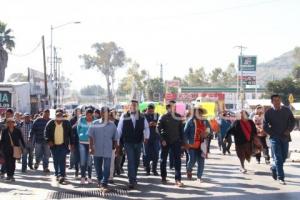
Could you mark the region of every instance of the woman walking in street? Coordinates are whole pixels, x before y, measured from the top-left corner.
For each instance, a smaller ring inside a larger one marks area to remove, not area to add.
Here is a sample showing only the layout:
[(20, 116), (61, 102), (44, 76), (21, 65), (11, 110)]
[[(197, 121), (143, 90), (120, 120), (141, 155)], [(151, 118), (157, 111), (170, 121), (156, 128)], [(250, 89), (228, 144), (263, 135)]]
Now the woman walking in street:
[[(265, 160), (265, 162), (267, 165), (271, 163), (270, 162), (269, 149), (267, 143), (267, 135), (265, 131), (263, 129), (264, 111), (262, 106), (257, 106), (253, 120), (256, 126), (257, 131), (257, 135), (259, 140), (262, 145), (263, 148), (262, 149)], [(261, 152), (259, 151), (256, 155), (256, 160), (258, 164), (260, 164), (261, 158)]]
[(16, 126), (15, 122), (16, 123), (14, 118), (8, 118), (6, 121), (7, 128), (4, 129), (2, 133), (1, 141), (0, 141), (2, 149), (4, 154), (7, 177), (6, 180), (11, 182), (15, 181), (14, 176), (15, 169), (16, 165), (16, 159), (20, 159), (22, 154), (21, 150), (21, 146), (25, 147), (25, 143), (22, 134), (21, 130), (20, 130), (14, 126)]
[(89, 143), (88, 130), (89, 128), (92, 124), (94, 120), (93, 114), (93, 110), (91, 109), (87, 109), (85, 113), (85, 116), (82, 116), (79, 120), (77, 127), (77, 133), (79, 137), (79, 146), (80, 158), (80, 162), (81, 170), (80, 168), (81, 174), (81, 184), (85, 184), (86, 178), (86, 173), (88, 170), (88, 177), (87, 181), (89, 185), (90, 184), (92, 183), (91, 175), (92, 177), (92, 157), (89, 153)]
[(227, 132), (225, 139), (226, 140), (231, 136), (229, 135), (234, 135), (235, 146), (238, 158), (239, 158), (241, 166), (240, 170), (242, 173), (246, 173), (247, 171), (245, 168), (245, 160), (250, 161), (252, 154), (252, 150), (253, 140), (257, 132), (254, 122), (252, 120), (248, 119), (248, 115), (249, 116), (247, 112), (243, 110), (240, 114), (241, 114), (241, 118), (240, 120), (236, 120), (231, 127)]
[(208, 149), (207, 145), (208, 141), (208, 137), (211, 133), (211, 128), (208, 120), (204, 119), (203, 115), (206, 114), (206, 110), (202, 108), (195, 108), (193, 113), (193, 117), (188, 120), (185, 126), (184, 131), (184, 138), (186, 146), (187, 150), (188, 148), (189, 160), (187, 166), (187, 176), (190, 181), (192, 178), (192, 170), (196, 162), (197, 162), (198, 167), (197, 172), (197, 177), (200, 182), (202, 182), (202, 177), (204, 169), (205, 158), (207, 157)]

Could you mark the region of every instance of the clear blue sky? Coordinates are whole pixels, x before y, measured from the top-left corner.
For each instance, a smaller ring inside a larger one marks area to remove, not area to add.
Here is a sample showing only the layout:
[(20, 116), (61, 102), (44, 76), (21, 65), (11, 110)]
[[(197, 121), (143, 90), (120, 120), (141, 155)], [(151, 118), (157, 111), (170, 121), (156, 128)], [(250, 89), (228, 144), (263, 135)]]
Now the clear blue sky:
[[(232, 47), (242, 44), (248, 47), (245, 54), (258, 55), (258, 62), (265, 62), (290, 50), (300, 44), (300, 28), (299, 24), (300, 14), (300, 0), (175, 0), (91, 0), (87, 1), (81, 0), (68, 1), (64, 0), (29, 0), (23, 1), (19, 0), (0, 0), (1, 9), (0, 19), (8, 24), (16, 38), (16, 48), (13, 53), (18, 54), (26, 53), (33, 49), (40, 40), (41, 35), (45, 35), (47, 48), (50, 44), (50, 26), (63, 24), (72, 21), (79, 21), (83, 23), (76, 25), (69, 25), (54, 31), (54, 44), (59, 47), (59, 53), (63, 60), (62, 67), (66, 75), (72, 78), (74, 88), (79, 88), (85, 85), (98, 83), (105, 84), (104, 77), (91, 71), (83, 71), (80, 67), (83, 63), (77, 56), (84, 53), (92, 53), (91, 45), (96, 42), (114, 41), (125, 50), (127, 56), (140, 63), (141, 67), (149, 71), (152, 77), (159, 76), (159, 63), (165, 64), (164, 72), (166, 80), (175, 76), (182, 76), (187, 72), (189, 67), (195, 67), (204, 66), (208, 71), (216, 67), (225, 67), (232, 62), (236, 63), (239, 50)], [(10, 56), (7, 70), (8, 74), (16, 71), (25, 73), (28, 66), (42, 71), (42, 53), (40, 49), (25, 57)], [(122, 77), (124, 69), (118, 72), (118, 79)], [(49, 56), (49, 47), (46, 52)]]

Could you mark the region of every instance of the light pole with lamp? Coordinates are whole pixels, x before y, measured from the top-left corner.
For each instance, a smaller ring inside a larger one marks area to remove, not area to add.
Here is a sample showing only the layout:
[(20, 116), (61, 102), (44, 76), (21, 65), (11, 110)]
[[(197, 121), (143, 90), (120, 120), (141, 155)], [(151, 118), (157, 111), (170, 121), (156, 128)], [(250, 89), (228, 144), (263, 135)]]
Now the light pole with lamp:
[[(72, 24), (79, 24), (82, 22), (78, 21), (74, 21), (66, 23), (56, 26), (51, 25), (51, 33), (50, 54), (50, 78), (52, 82), (53, 80), (53, 76), (54, 74), (55, 90), (54, 107), (55, 108), (57, 108), (58, 96), (58, 82), (57, 69), (53, 69), (57, 67), (56, 62), (57, 62), (56, 57), (56, 55), (54, 59), (53, 56), (53, 30), (64, 27), (65, 26)], [(54, 72), (56, 73), (53, 73)]]

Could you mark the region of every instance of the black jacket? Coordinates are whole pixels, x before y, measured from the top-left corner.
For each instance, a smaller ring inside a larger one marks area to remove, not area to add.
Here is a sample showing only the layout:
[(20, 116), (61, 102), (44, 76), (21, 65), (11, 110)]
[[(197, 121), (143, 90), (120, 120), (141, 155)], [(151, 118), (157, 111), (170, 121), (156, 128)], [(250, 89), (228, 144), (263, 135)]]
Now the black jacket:
[[(64, 135), (64, 143), (67, 147), (69, 144), (73, 145), (74, 143), (74, 137), (71, 125), (69, 121), (65, 120), (63, 120), (62, 123)], [(55, 125), (55, 120), (50, 120), (46, 126), (45, 131), (45, 137), (47, 142), (52, 142), (54, 145), (54, 138), (56, 123)]]
[(236, 120), (228, 130), (226, 134), (225, 138), (227, 138), (231, 135), (234, 135), (235, 144), (238, 145), (242, 145), (252, 141), (255, 135), (257, 135), (257, 130), (255, 125), (253, 121), (252, 120), (248, 120), (251, 126), (252, 131), (251, 132), (251, 136), (250, 141), (247, 141), (245, 134), (243, 132), (241, 125), (240, 120)]
[(181, 115), (180, 115), (177, 113), (173, 114), (169, 112), (161, 117), (158, 122), (158, 126), (157, 127), (161, 137), (161, 140), (165, 140), (167, 144), (172, 144), (179, 141), (179, 142), (183, 142), (183, 124), (181, 119)]
[(22, 133), (20, 129), (15, 127), (13, 132), (11, 133), (9, 133), (9, 130), (10, 129), (6, 128), (2, 131), (1, 142), (0, 140), (1, 147), (4, 153), (11, 153), (13, 148), (12, 147), (12, 146), (9, 134), (11, 134), (11, 137), (13, 142), (13, 146), (18, 146), (25, 147), (25, 143), (23, 138)]

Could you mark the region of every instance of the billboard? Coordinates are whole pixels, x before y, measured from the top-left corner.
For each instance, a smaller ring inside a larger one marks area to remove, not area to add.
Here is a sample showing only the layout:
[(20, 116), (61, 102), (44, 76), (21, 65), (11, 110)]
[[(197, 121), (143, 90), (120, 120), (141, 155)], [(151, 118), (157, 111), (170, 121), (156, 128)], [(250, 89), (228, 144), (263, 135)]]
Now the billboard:
[(12, 106), (12, 94), (10, 92), (6, 91), (0, 91), (0, 108), (6, 108), (4, 109), (11, 108)]
[(28, 68), (28, 75), (30, 86), (30, 94), (33, 95), (44, 95), (45, 93), (44, 73), (41, 72), (30, 68)]
[(238, 67), (239, 65), (239, 71), (256, 71), (257, 57), (255, 56), (239, 56), (238, 63), (239, 63)]
[(243, 85), (256, 85), (256, 76), (242, 75), (244, 76), (239, 76), (239, 80), (242, 81)]

